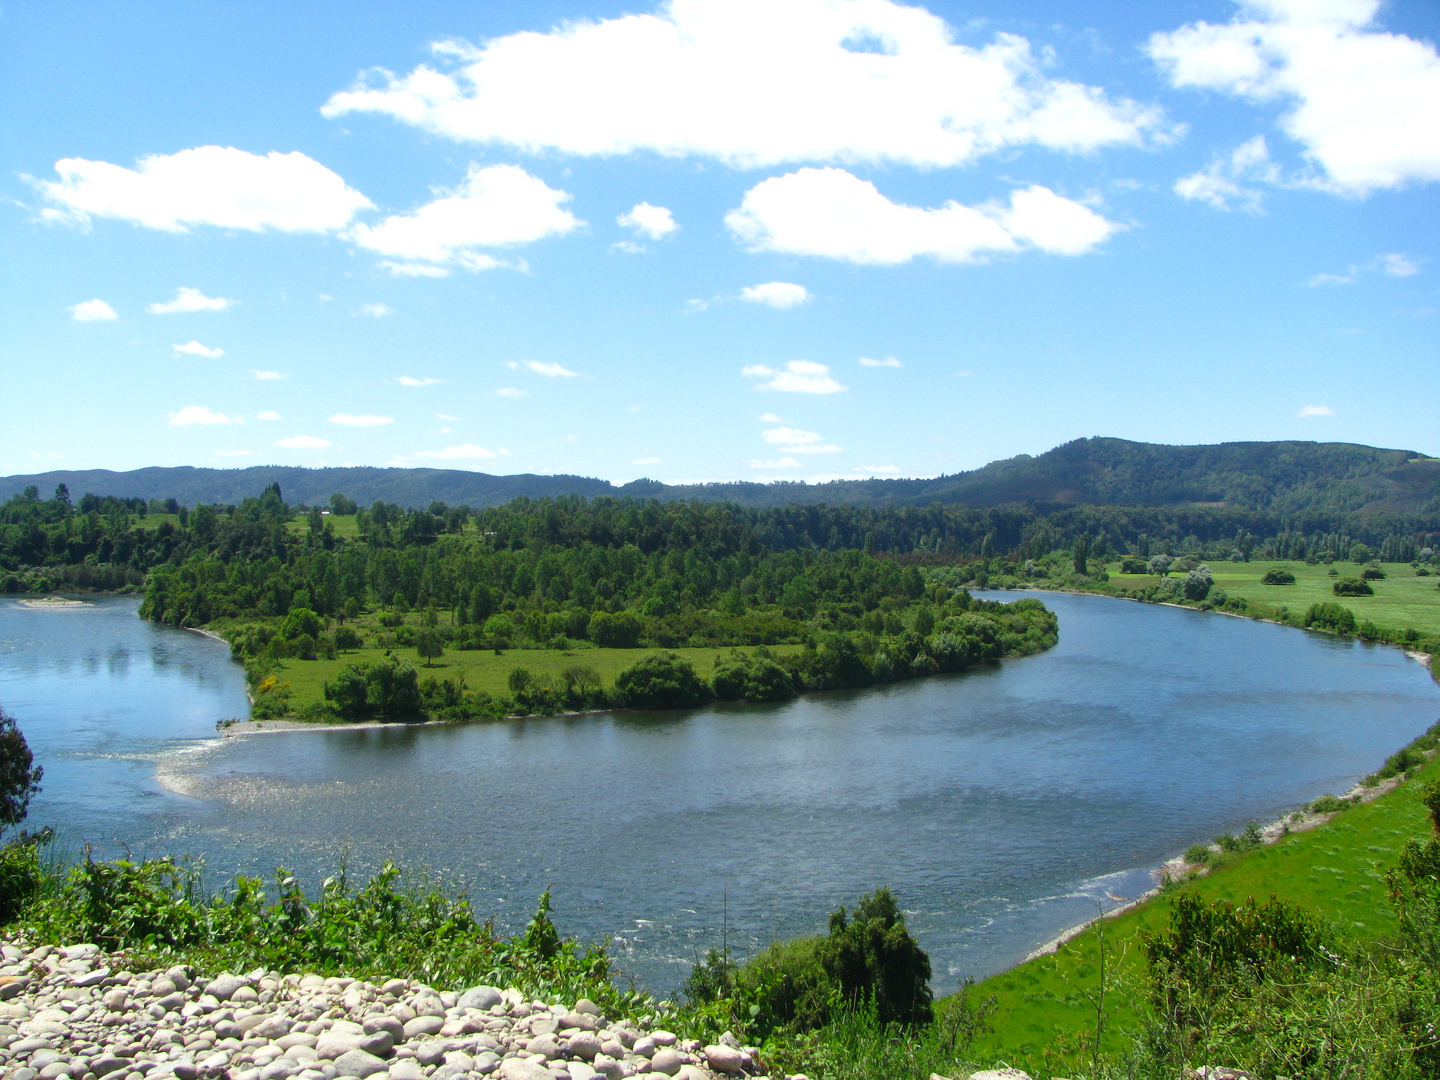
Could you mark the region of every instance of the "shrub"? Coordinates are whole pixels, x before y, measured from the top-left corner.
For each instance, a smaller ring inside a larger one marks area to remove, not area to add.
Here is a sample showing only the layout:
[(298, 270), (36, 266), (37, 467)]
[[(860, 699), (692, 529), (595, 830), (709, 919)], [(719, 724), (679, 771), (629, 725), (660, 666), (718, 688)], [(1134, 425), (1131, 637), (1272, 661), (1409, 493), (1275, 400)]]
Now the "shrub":
[(1341, 578), (1332, 585), (1332, 590), (1336, 596), (1366, 596), (1373, 595), (1373, 589), (1366, 580), (1355, 578)]
[(1362, 580), (1384, 580), (1386, 577), (1384, 570), (1378, 567), (1366, 567), (1361, 573)]
[(639, 618), (630, 612), (609, 613), (597, 612), (590, 618), (587, 629), (590, 639), (597, 645), (607, 648), (633, 648), (638, 645), (641, 632), (643, 628)]
[(828, 937), (820, 948), (823, 967), (837, 984), (845, 1001), (853, 1008), (863, 1003), (873, 1004), (882, 1022), (927, 1023), (932, 1019), (931, 968), (928, 956), (908, 932), (903, 915), (889, 890), (883, 888), (861, 899), (851, 919), (843, 907), (830, 916)]
[(1262, 584), (1273, 585), (1293, 585), (1296, 580), (1294, 573), (1286, 567), (1273, 567), (1268, 569), (1262, 579)]
[(281, 625), (281, 635), (288, 640), (294, 641), (307, 634), (311, 639), (318, 638), (323, 631), (324, 625), (318, 614), (310, 609), (297, 607), (290, 610)]
[(716, 698), (725, 701), (744, 699), (750, 701), (770, 701), (789, 700), (795, 696), (795, 689), (789, 673), (771, 658), (760, 656), (745, 657), (741, 655), (717, 666), (711, 680)]
[(1305, 627), (1316, 627), (1336, 632), (1351, 633), (1356, 629), (1356, 621), (1353, 612), (1341, 605), (1331, 602), (1311, 604), (1302, 621)]
[(1196, 865), (1202, 865), (1208, 863), (1213, 853), (1209, 845), (1203, 844), (1196, 844), (1188, 847), (1184, 855), (1184, 861), (1189, 864)]
[(704, 704), (714, 698), (710, 688), (696, 673), (690, 661), (672, 653), (655, 653), (646, 656), (620, 672), (615, 681), (616, 696), (623, 705), (638, 708), (681, 708)]
[(1213, 576), (1208, 567), (1202, 564), (1187, 573), (1182, 586), (1183, 593), (1186, 599), (1196, 601), (1205, 599), (1213, 584)]
[(1338, 813), (1351, 808), (1359, 800), (1343, 798), (1327, 793), (1308, 804), (1306, 808), (1312, 814)]
[(1147, 572), (1147, 565), (1146, 561), (1140, 558), (1132, 556), (1126, 556), (1121, 559), (1120, 568), (1120, 572), (1126, 574), (1143, 574)]
[(336, 630), (334, 637), (334, 644), (337, 649), (344, 651), (358, 649), (363, 646), (363, 639), (359, 633), (351, 627), (343, 625)]
[(372, 664), (348, 664), (337, 673), (336, 677), (323, 685), (322, 694), (338, 715), (347, 719), (358, 719), (370, 716), (382, 718), (417, 716), (422, 712), (417, 670), (410, 661), (388, 656)]

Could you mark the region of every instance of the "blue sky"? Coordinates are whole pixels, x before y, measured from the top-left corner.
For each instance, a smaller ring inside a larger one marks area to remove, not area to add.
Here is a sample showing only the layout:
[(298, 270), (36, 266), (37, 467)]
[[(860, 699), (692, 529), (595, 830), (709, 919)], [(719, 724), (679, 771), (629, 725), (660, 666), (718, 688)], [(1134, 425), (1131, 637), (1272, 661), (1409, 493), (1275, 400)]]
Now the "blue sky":
[(0, 8), (0, 366), (5, 376), (0, 473), (95, 467), (395, 464), (673, 481), (939, 475), (1093, 434), (1172, 443), (1291, 438), (1352, 441), (1440, 454), (1440, 8), (1430, 0), (1260, 0), (1256, 2), (892, 4), (883, 0), (677, 0), (673, 3), (152, 4), (6, 2)]

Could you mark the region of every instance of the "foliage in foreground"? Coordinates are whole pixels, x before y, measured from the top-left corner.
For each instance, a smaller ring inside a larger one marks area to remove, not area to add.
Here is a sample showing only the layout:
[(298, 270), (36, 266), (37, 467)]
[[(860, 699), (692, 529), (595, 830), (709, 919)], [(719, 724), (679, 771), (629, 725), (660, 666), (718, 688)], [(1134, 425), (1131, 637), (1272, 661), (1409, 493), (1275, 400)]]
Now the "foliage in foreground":
[(468, 901), (451, 896), (429, 883), (403, 880), (402, 870), (388, 863), (361, 887), (354, 887), (344, 870), (325, 880), (317, 896), (308, 896), (292, 876), (280, 869), (270, 889), (261, 879), (242, 876), (225, 893), (207, 894), (199, 866), (168, 859), (98, 861), (89, 856), (64, 870), (46, 860), (43, 837), (24, 837), (0, 849), (0, 910), (36, 941), (54, 943), (85, 941), (134, 954), (137, 964), (187, 962), (207, 971), (266, 969), (348, 975), (356, 978), (409, 977), (446, 989), (481, 983), (518, 986), (530, 992), (622, 1003), (610, 980), (611, 966), (603, 947), (583, 947), (559, 934), (551, 918), (548, 890), (522, 936), (501, 937), (490, 920), (477, 919)]

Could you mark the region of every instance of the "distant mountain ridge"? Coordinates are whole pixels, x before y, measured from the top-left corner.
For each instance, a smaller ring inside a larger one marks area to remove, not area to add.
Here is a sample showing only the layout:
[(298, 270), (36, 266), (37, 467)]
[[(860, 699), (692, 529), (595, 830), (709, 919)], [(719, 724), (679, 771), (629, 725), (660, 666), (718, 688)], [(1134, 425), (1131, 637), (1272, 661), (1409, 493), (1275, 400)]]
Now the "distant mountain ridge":
[(981, 508), (1018, 503), (1056, 505), (1166, 506), (1208, 503), (1285, 513), (1312, 510), (1440, 515), (1440, 461), (1411, 451), (1342, 443), (1250, 442), (1176, 446), (1097, 437), (1074, 440), (1038, 456), (1022, 455), (965, 472), (929, 479), (840, 480), (822, 484), (741, 482), (675, 486), (644, 479), (622, 485), (577, 475), (494, 474), (425, 468), (321, 468), (261, 466), (230, 470), (189, 467), (152, 467), (126, 472), (83, 470), (0, 477), (0, 500), (35, 485), (45, 497), (64, 482), (75, 498), (84, 493), (177, 500), (186, 505), (206, 503), (235, 504), (277, 482), (289, 503), (324, 504), (337, 491), (365, 506), (377, 500), (418, 508), (436, 501), (479, 508), (502, 504), (517, 497), (608, 496), (733, 502), (756, 507), (825, 503), (877, 506), (924, 506), (935, 502)]

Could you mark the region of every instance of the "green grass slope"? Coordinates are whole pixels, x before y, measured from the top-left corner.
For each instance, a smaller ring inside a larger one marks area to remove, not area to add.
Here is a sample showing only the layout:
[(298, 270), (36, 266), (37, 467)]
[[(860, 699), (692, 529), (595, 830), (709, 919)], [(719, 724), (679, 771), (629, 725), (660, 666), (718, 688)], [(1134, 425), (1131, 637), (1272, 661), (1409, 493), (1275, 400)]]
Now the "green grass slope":
[[(1060, 948), (1056, 954), (1039, 957), (975, 985), (972, 1001), (994, 995), (997, 1007), (989, 1020), (992, 1031), (977, 1044), (973, 1056), (983, 1062), (1003, 1062), (1040, 1077), (1070, 1075), (1088, 1062), (1088, 1048), (1096, 1026), (1102, 936), (1107, 967), (1103, 1046), (1110, 1053), (1121, 1053), (1141, 1023), (1145, 999), (1144, 964), (1140, 943), (1142, 933), (1167, 926), (1172, 894), (1163, 894), (1135, 908), (1091, 926)], [(1391, 793), (1335, 816), (1328, 824), (1237, 856), (1180, 888), (1195, 890), (1207, 900), (1221, 899), (1237, 903), (1252, 897), (1263, 901), (1273, 895), (1317, 911), (1345, 933), (1370, 941), (1393, 932), (1394, 923), (1383, 880), (1383, 870), (1393, 862), (1407, 838), (1428, 835), (1430, 822), (1419, 795), (1425, 781), (1440, 779), (1440, 761), (1432, 760)]]

